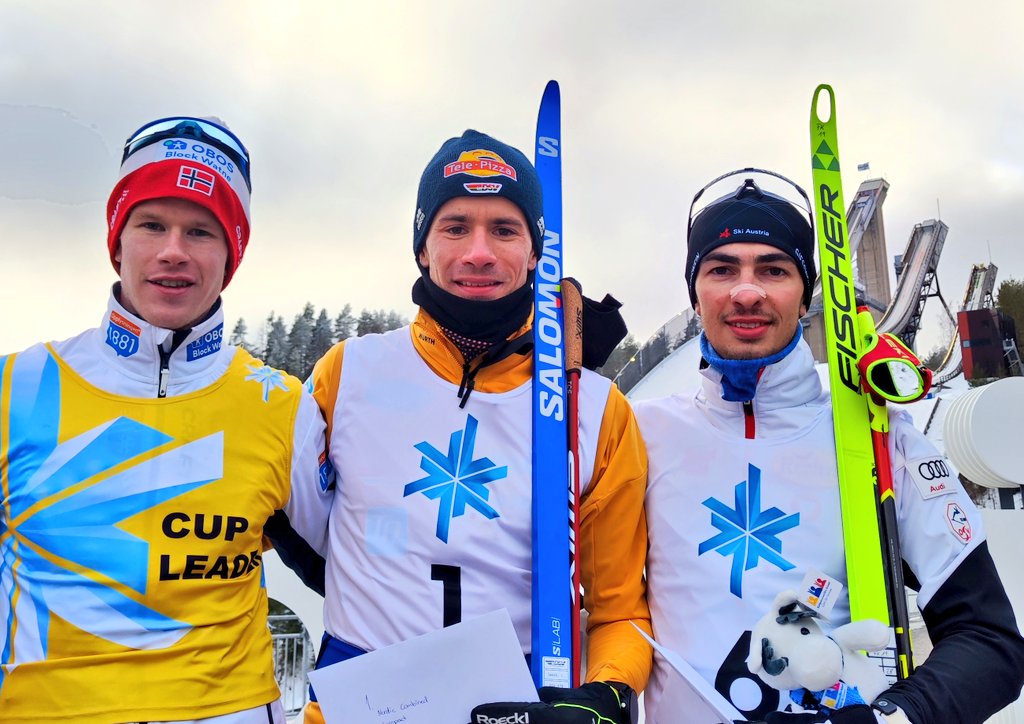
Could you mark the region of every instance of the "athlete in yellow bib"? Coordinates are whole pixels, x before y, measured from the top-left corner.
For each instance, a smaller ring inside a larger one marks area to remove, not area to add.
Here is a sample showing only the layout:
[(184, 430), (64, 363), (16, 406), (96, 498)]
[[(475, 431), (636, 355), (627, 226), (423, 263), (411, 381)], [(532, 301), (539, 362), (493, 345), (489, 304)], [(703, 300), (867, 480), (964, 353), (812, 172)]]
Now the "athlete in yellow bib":
[(284, 723), (274, 676), (261, 560), (265, 524), (276, 510), (289, 517), (314, 549), (324, 550), (333, 476), (323, 455), (325, 426), (316, 405), (298, 381), (225, 342), (220, 294), (241, 261), (249, 237), (249, 153), (224, 125), (208, 119), (177, 117), (148, 123), (126, 143), (120, 177), (108, 201), (109, 254), (118, 276), (100, 326), (67, 340), (37, 346), (0, 360), (0, 718), (6, 723), (196, 721), (224, 724)]

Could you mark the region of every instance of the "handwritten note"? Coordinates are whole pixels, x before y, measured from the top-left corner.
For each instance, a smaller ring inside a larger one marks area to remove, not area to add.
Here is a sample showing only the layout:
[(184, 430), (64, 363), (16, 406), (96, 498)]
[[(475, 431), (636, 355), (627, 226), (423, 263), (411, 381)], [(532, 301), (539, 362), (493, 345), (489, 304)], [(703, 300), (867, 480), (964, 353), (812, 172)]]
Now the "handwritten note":
[(328, 724), (428, 724), (469, 722), (470, 710), (478, 704), (497, 701), (537, 701), (538, 697), (508, 612), (502, 610), (311, 672), (309, 677)]

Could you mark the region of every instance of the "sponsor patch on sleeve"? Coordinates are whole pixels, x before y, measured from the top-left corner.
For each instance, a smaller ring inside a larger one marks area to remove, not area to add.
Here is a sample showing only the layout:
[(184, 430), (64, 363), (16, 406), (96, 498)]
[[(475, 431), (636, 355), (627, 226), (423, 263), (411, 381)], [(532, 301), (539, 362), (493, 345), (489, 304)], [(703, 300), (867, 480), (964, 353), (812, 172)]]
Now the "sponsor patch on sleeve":
[(320, 486), (323, 492), (327, 491), (334, 488), (336, 479), (335, 469), (330, 461), (326, 449), (319, 455), (319, 476)]
[(948, 494), (954, 494), (957, 490), (956, 480), (949, 463), (942, 455), (908, 461), (905, 466), (924, 500)]
[(969, 520), (965, 511), (959, 504), (950, 502), (946, 508), (946, 519), (951, 531), (962, 543), (966, 544), (970, 542), (973, 536), (972, 530)]

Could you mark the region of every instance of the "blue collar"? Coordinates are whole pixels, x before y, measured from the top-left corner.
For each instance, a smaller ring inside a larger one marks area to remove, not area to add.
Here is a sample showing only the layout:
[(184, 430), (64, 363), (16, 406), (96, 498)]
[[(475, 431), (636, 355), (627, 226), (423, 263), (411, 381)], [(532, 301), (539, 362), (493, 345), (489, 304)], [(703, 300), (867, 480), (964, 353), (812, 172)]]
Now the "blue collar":
[(795, 348), (802, 336), (802, 327), (798, 324), (796, 332), (788, 345), (777, 353), (766, 357), (754, 359), (727, 359), (720, 356), (708, 342), (706, 335), (702, 332), (700, 336), (700, 346), (702, 355), (709, 365), (722, 374), (723, 399), (732, 402), (750, 402), (755, 396), (758, 379), (762, 369), (783, 359)]

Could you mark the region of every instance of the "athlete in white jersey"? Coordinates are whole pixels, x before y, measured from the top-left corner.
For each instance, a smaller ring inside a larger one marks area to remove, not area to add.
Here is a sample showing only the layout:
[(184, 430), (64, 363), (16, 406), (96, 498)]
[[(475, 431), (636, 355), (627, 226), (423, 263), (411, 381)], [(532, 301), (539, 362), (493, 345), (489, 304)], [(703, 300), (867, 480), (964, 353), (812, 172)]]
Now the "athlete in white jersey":
[[(691, 300), (703, 323), (701, 385), (696, 393), (636, 404), (636, 411), (650, 459), (649, 486), (646, 500), (650, 545), (647, 568), (653, 627), (659, 643), (681, 654), (699, 674), (751, 721), (810, 721), (809, 715), (782, 712), (789, 700), (751, 674), (746, 665), (752, 626), (771, 609), (774, 596), (785, 590), (799, 591), (806, 575), (846, 583), (845, 563), (831, 407), (801, 333), (800, 318), (806, 313), (814, 278), (813, 237), (808, 216), (784, 198), (764, 192), (749, 178), (738, 190), (708, 205), (693, 219), (688, 238), (686, 276)], [(1024, 645), (986, 545), (981, 520), (948, 461), (900, 413), (891, 419), (890, 448), (906, 580), (915, 589), (934, 649), (914, 673), (871, 702), (834, 711), (832, 722), (908, 721), (918, 724), (978, 723), (1017, 697), (1024, 677)], [(676, 724), (689, 721), (689, 690), (661, 657), (657, 655), (645, 705), (648, 724)], [(829, 617), (832, 626), (849, 622), (849, 601), (844, 589)]]
[(100, 326), (67, 340), (33, 347), (0, 359), (0, 719), (8, 724), (202, 721), (206, 724), (284, 724), (284, 714), (274, 674), (261, 560), (266, 522), (279, 510), (315, 548), (324, 550), (331, 495), (322, 416), (298, 380), (271, 368), (225, 342), (220, 293), (238, 267), (249, 237), (249, 156), (241, 142), (221, 124), (202, 118), (176, 117), (148, 123), (126, 143), (120, 176), (108, 203), (109, 255), (118, 276)]
[[(421, 310), (412, 325), (387, 334), (352, 339), (333, 348), (313, 369), (314, 394), (327, 419), (330, 456), (338, 473), (326, 571), (325, 638), (318, 667), (383, 647), (504, 607), (509, 611), (525, 654), (530, 654), (531, 590), (531, 500), (532, 278), (542, 244), (542, 198), (537, 172), (521, 152), (486, 135), (471, 130), (446, 142), (425, 169), (419, 188), (413, 247), (421, 272), (412, 293)], [(589, 621), (587, 684), (575, 689), (541, 690), (547, 704), (487, 704), (474, 710), (471, 721), (589, 722), (629, 722), (636, 714), (635, 693), (644, 687), (650, 670), (650, 648), (630, 623), (649, 631), (649, 614), (644, 596), (643, 563), (647, 545), (643, 508), (647, 462), (633, 414), (621, 393), (600, 376), (585, 369), (580, 389), (582, 507), (579, 555)], [(311, 703), (306, 721), (320, 721), (319, 707)]]

